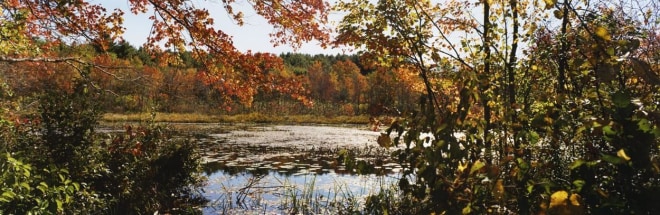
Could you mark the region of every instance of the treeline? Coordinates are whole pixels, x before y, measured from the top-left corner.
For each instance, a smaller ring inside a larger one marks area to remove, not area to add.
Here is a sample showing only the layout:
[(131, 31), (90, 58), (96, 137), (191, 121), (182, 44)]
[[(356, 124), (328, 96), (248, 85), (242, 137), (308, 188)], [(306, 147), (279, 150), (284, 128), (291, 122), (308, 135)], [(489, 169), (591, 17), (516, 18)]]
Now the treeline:
[[(193, 59), (194, 52), (148, 51), (133, 46), (127, 42), (116, 42), (107, 47), (85, 44), (61, 45), (54, 47), (61, 56), (74, 56), (81, 61), (91, 62), (90, 74), (81, 74), (80, 70), (72, 70), (65, 64), (34, 63), (30, 64), (7, 64), (3, 66), (2, 74), (3, 78), (17, 95), (25, 99), (23, 105), (28, 106), (33, 102), (29, 98), (36, 96), (41, 90), (52, 88), (71, 89), (71, 81), (84, 75), (91, 80), (95, 87), (106, 92), (101, 103), (105, 111), (119, 113), (150, 112), (148, 111), (189, 113), (193, 112), (230, 114), (254, 112), (288, 114), (339, 115), (373, 115), (390, 114), (395, 110), (409, 109), (416, 102), (421, 88), (414, 86), (419, 82), (414, 72), (403, 69), (391, 69), (373, 66), (363, 63), (358, 55), (316, 55), (289, 53), (272, 56), (283, 66), (265, 71), (302, 87), (299, 98), (286, 93), (265, 89), (258, 90), (251, 100), (245, 101), (235, 97), (227, 99), (225, 91), (229, 90), (209, 81), (202, 63)], [(273, 86), (281, 83), (273, 80)]]

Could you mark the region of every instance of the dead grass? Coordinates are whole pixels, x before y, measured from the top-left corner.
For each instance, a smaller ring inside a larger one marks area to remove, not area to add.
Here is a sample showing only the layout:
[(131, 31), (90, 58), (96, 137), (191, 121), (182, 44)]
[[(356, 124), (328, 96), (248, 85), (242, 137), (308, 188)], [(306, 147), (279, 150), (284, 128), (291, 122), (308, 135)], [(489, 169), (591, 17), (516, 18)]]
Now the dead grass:
[(153, 120), (157, 122), (186, 123), (304, 123), (327, 124), (365, 124), (369, 123), (369, 117), (365, 115), (357, 116), (335, 116), (297, 115), (280, 116), (276, 115), (271, 115), (256, 113), (232, 115), (212, 115), (193, 113), (156, 113), (155, 118), (149, 113), (128, 114), (108, 113), (103, 116), (102, 120), (106, 122), (148, 122)]

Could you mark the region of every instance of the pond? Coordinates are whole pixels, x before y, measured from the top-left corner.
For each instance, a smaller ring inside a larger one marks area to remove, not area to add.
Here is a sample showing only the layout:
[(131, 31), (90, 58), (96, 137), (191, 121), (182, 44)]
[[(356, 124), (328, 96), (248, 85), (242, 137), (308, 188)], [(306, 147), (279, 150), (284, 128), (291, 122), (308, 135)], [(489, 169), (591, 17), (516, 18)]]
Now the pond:
[[(295, 213), (332, 214), (338, 210), (360, 207), (367, 195), (375, 194), (382, 188), (387, 188), (395, 182), (401, 167), (389, 159), (390, 151), (379, 146), (376, 141), (381, 132), (370, 131), (366, 126), (288, 125), (268, 125), (246, 124), (236, 125), (199, 124), (194, 125), (208, 134), (197, 135), (196, 139), (202, 146), (205, 163), (205, 173), (209, 180), (204, 189), (204, 195), (211, 201), (203, 210), (204, 214), (284, 214)], [(369, 164), (368, 168), (361, 166), (359, 172), (346, 167), (342, 161), (346, 156), (354, 156), (359, 164)]]

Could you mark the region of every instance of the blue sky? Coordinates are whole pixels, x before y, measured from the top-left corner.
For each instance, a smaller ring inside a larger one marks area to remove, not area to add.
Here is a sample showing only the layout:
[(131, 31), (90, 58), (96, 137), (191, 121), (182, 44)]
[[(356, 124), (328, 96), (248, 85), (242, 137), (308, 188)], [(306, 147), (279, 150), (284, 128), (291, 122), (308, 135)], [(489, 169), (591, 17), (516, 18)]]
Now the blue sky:
[[(299, 49), (295, 50), (287, 45), (282, 45), (275, 47), (271, 44), (269, 34), (274, 30), (265, 20), (254, 12), (250, 7), (249, 3), (241, 1), (237, 1), (234, 9), (243, 11), (245, 18), (245, 25), (239, 26), (231, 21), (224, 10), (221, 1), (211, 1), (193, 0), (197, 7), (203, 7), (209, 10), (216, 23), (216, 28), (224, 31), (233, 37), (234, 44), (237, 49), (241, 51), (251, 50), (254, 52), (268, 52), (277, 54), (289, 52), (293, 52), (313, 54), (333, 54), (342, 53), (342, 49), (324, 49), (320, 47), (316, 41), (305, 44)], [(142, 45), (146, 40), (151, 26), (151, 22), (148, 18), (151, 14), (149, 13), (136, 15), (130, 12), (128, 0), (113, 0), (111, 1), (97, 0), (97, 2), (105, 6), (110, 11), (115, 8), (120, 8), (125, 12), (124, 21), (124, 26), (127, 27), (123, 38), (136, 47)]]

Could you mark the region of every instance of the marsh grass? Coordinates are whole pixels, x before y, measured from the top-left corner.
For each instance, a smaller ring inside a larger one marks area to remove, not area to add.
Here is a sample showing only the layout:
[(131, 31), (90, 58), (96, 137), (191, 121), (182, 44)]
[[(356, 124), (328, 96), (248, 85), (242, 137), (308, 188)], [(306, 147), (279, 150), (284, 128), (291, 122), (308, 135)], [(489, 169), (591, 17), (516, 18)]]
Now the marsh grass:
[(347, 184), (339, 182), (335, 182), (334, 186), (328, 188), (327, 192), (318, 189), (316, 185), (316, 176), (312, 176), (308, 181), (307, 178), (301, 188), (286, 184), (290, 184), (287, 180), (280, 182), (284, 185), (283, 197), (281, 198), (280, 209), (288, 214), (350, 214), (358, 212), (361, 208), (360, 203), (356, 197), (354, 191), (350, 190)]
[(293, 182), (289, 177), (279, 178), (275, 178), (273, 183), (269, 183), (264, 179), (264, 175), (252, 175), (238, 188), (231, 185), (222, 185), (217, 198), (211, 201), (212, 213), (217, 214), (362, 214), (365, 209), (365, 196), (360, 195), (377, 196), (376, 192), (380, 192), (392, 185), (379, 184), (385, 188), (378, 188), (374, 191), (356, 190), (351, 190), (350, 186), (344, 182), (335, 181), (332, 186), (324, 186), (321, 188), (317, 182), (317, 177), (313, 175), (307, 176), (302, 184)]
[(278, 115), (257, 113), (253, 113), (229, 115), (216, 115), (196, 113), (132, 113), (128, 114), (112, 113), (103, 114), (102, 120), (108, 122), (161, 122), (184, 123), (286, 123), (303, 123), (326, 124), (365, 124), (369, 123), (369, 117), (365, 115), (355, 116), (328, 116), (306, 115)]

